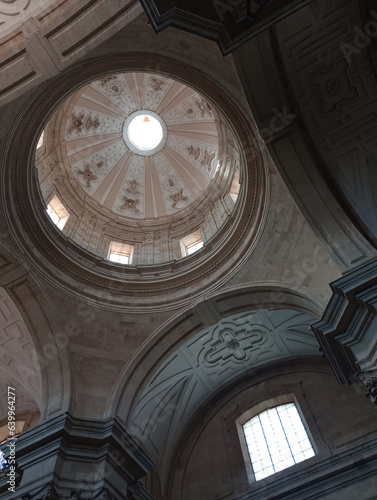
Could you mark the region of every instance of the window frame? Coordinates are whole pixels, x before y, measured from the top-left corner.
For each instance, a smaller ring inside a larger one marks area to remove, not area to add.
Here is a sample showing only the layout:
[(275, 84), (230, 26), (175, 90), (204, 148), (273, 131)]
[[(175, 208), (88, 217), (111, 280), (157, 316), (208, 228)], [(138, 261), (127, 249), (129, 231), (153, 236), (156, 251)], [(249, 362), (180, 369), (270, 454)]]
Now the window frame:
[[(46, 213), (52, 223), (62, 232), (70, 216), (70, 213), (57, 195), (58, 194), (54, 194), (49, 201), (46, 208)], [(59, 220), (55, 221), (53, 216), (55, 216)]]
[[(202, 234), (200, 229), (199, 229), (191, 233), (180, 239), (180, 242), (182, 258), (192, 256), (203, 248), (205, 243), (203, 239)], [(188, 249), (196, 246), (201, 243), (201, 246), (190, 253), (188, 253)]]
[[(194, 243), (187, 246), (186, 247), (186, 255), (191, 255), (195, 253), (201, 249), (202, 247), (203, 249), (204, 244), (203, 240), (198, 240), (198, 241)], [(195, 249), (192, 251), (189, 250), (195, 247)], [(199, 244), (200, 245), (199, 248), (196, 248)]]
[(233, 177), (231, 187), (230, 186), (229, 194), (234, 204), (236, 204), (239, 194), (241, 186), (240, 181), (240, 176), (238, 171), (236, 171)]
[[(310, 461), (316, 460), (319, 452), (313, 434), (302, 409), (304, 401), (298, 402), (295, 394), (292, 393), (288, 394), (280, 395), (257, 404), (247, 410), (241, 415), (235, 421), (243, 458), (249, 483), (261, 484), (266, 480), (271, 480), (281, 474), (287, 473), (287, 471), (293, 467), (297, 467), (303, 464), (309, 464)], [(245, 423), (264, 411), (286, 403), (294, 403), (299, 414), (310, 441), (315, 454), (314, 456), (272, 474), (262, 479), (256, 480), (251, 461), (245, 436), (243, 427)]]
[(43, 129), (38, 139), (37, 145), (36, 148), (37, 151), (42, 149), (41, 148), (45, 145), (45, 129)]
[[(112, 240), (110, 243), (108, 248), (107, 261), (118, 265), (127, 266), (132, 265), (133, 254), (134, 250), (134, 246), (130, 244)], [(116, 255), (126, 257), (128, 258), (128, 262), (124, 263), (109, 259), (111, 255)]]

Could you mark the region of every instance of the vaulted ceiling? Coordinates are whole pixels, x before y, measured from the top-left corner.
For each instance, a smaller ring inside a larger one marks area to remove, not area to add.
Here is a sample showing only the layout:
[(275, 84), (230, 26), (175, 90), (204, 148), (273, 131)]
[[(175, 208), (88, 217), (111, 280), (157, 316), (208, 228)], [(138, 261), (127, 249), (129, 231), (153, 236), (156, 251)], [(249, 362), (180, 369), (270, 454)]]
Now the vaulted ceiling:
[[(195, 91), (183, 84), (168, 78), (147, 73), (128, 73), (107, 76), (93, 82), (76, 95), (74, 106), (66, 122), (65, 140), (67, 157), (73, 173), (82, 190), (98, 204), (122, 217), (136, 219), (165, 217), (187, 208), (207, 187), (217, 168), (218, 146), (216, 115), (207, 101)], [(146, 154), (132, 147), (127, 136), (128, 120), (139, 113), (152, 112), (161, 123), (164, 129), (161, 147)]]
[(224, 55), (229, 53), (264, 30), (293, 12), (311, 2), (313, 0), (287, 0), (283, 2), (271, 0), (216, 0), (205, 2), (198, 0), (182, 0), (178, 2), (174, 0), (140, 0), (154, 28), (157, 32), (170, 26), (176, 27), (215, 41)]
[(169, 460), (187, 425), (203, 404), (207, 401), (225, 385), (253, 368), (297, 357), (320, 355), (319, 346), (310, 326), (314, 319), (311, 315), (289, 309), (274, 310), (260, 309), (230, 316), (203, 330), (191, 337), (170, 354), (162, 359), (149, 378), (128, 421), (128, 429), (145, 447), (156, 462), (162, 472), (169, 464)]

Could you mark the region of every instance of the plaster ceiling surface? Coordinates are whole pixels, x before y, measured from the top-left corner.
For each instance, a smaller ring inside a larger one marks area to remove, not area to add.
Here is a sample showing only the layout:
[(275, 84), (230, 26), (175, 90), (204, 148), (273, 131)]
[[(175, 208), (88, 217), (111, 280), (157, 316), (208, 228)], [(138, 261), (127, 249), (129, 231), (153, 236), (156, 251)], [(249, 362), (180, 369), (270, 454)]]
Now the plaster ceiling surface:
[[(71, 113), (67, 118), (65, 131), (66, 153), (72, 172), (84, 195), (89, 197), (99, 205), (121, 217), (134, 220), (164, 218), (185, 209), (202, 194), (215, 174), (218, 163), (218, 136), (215, 113), (208, 102), (194, 90), (179, 82), (165, 77), (147, 73), (126, 73), (102, 77), (80, 90)], [(127, 128), (135, 115), (141, 115), (149, 122), (158, 120), (162, 127), (163, 139), (157, 147), (148, 151), (139, 150), (130, 144)]]
[(0, 0), (0, 37), (2, 37), (18, 27), (29, 18), (38, 14), (48, 7), (58, 2), (55, 0)]
[[(10, 386), (16, 389), (17, 399), (17, 410), (36, 408), (40, 407), (42, 400), (42, 385), (41, 372), (37, 367), (35, 359), (36, 353), (32, 339), (27, 327), (16, 305), (4, 289), (0, 287), (0, 388), (6, 395), (8, 386)], [(2, 398), (3, 404), (0, 401), (0, 414), (7, 414), (5, 398)]]
[(318, 343), (309, 325), (313, 323), (313, 317), (293, 310), (278, 310), (263, 309), (255, 311), (243, 313), (224, 319), (193, 336), (168, 357), (153, 374), (140, 396), (129, 424), (129, 431), (142, 442), (158, 465), (163, 468), (171, 457), (170, 454), (186, 425), (197, 411), (201, 404), (228, 382), (250, 369), (286, 358), (309, 355), (319, 355)]

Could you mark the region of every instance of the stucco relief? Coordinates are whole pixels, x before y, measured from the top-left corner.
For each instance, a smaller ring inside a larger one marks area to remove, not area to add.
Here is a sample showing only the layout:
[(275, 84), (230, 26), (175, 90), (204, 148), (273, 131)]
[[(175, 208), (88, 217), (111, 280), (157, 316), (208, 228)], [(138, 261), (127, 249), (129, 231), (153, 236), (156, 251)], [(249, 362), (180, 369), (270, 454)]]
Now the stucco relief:
[(204, 154), (200, 164), (203, 167), (209, 172), (211, 172), (213, 168), (213, 162), (216, 156), (216, 154), (213, 150), (211, 153), (208, 149), (204, 149)]
[[(185, 85), (160, 75), (145, 73), (125, 73), (104, 76), (83, 88), (79, 93), (72, 110), (67, 112), (69, 116), (65, 130), (67, 159), (81, 188), (98, 203), (123, 217), (135, 219), (165, 217), (185, 208), (197, 198), (214, 176), (218, 162), (218, 132), (214, 112), (206, 99)], [(156, 118), (163, 124), (164, 136), (161, 146), (144, 153), (128, 143), (128, 127), (135, 113), (156, 113)], [(146, 168), (140, 156), (151, 156)], [(160, 186), (154, 186), (155, 180), (160, 180)], [(172, 129), (166, 130), (167, 122), (171, 125)]]
[(168, 138), (167, 145), (192, 164), (203, 174), (209, 179), (213, 177), (214, 170), (217, 163), (218, 152), (217, 147), (210, 146), (210, 142), (207, 143), (194, 140), (189, 137), (180, 137), (176, 135), (172, 135)]
[(226, 363), (231, 357), (233, 362), (240, 362), (249, 361), (252, 352), (261, 348), (267, 339), (266, 336), (267, 331), (261, 328), (256, 328), (250, 331), (243, 329), (236, 332), (229, 327), (219, 331), (215, 334), (217, 338), (208, 348), (203, 349), (200, 357), (201, 363), (209, 368), (219, 364)]
[(324, 70), (313, 76), (313, 81), (320, 91), (322, 98), (322, 102), (324, 109), (327, 113), (334, 111), (340, 104), (356, 99), (359, 95), (355, 86), (352, 82), (349, 75), (350, 69), (347, 61), (344, 57), (333, 67), (328, 70)]
[[(116, 196), (112, 206), (112, 210), (119, 215), (128, 215), (134, 217), (141, 218), (145, 217), (145, 158), (134, 155), (132, 159), (120, 189)], [(135, 203), (125, 200), (125, 199), (138, 201)]]
[(173, 194), (169, 196), (169, 197), (172, 202), (171, 208), (174, 209), (177, 207), (177, 204), (181, 203), (183, 204), (188, 201), (188, 197), (184, 195), (183, 194), (183, 188), (180, 189), (180, 190)]
[(207, 101), (201, 98), (197, 93), (194, 93), (190, 96), (164, 115), (164, 119), (167, 125), (176, 125), (181, 123), (198, 122), (213, 122), (214, 118), (211, 107)]
[(83, 109), (78, 106), (76, 106), (73, 111), (67, 125), (66, 138), (67, 141), (80, 137), (85, 137), (102, 134), (119, 133), (121, 130), (123, 125), (122, 121), (116, 119), (110, 116), (106, 116), (99, 113), (94, 113), (89, 110)]
[(187, 206), (194, 198), (191, 192), (182, 180), (178, 173), (173, 166), (161, 152), (155, 158), (155, 164), (162, 189), (165, 207), (168, 214), (174, 213), (174, 212)]
[(134, 180), (128, 181), (129, 187), (125, 190), (129, 193), (132, 194), (140, 194), (139, 188), (140, 184), (136, 179), (132, 179)]
[(123, 198), (123, 203), (120, 207), (120, 210), (124, 210), (130, 212), (134, 214), (138, 214), (141, 212), (138, 208), (140, 201), (139, 199), (124, 197)]
[(81, 177), (86, 185), (87, 188), (91, 188), (91, 182), (97, 180), (97, 177), (90, 168), (89, 164), (85, 164), (84, 170), (79, 169), (77, 170), (77, 174)]
[(192, 145), (187, 148), (188, 153), (193, 156), (196, 161), (199, 157), (201, 153), (200, 147), (196, 147), (196, 148)]
[[(144, 442), (149, 451), (160, 466), (166, 458), (165, 449), (174, 447), (174, 441), (200, 406), (204, 402), (226, 382), (252, 368), (292, 356), (319, 355), (318, 344), (314, 334), (308, 329), (313, 320), (311, 316), (291, 310), (275, 310), (263, 309), (235, 315), (222, 320), (196, 334), (167, 357), (151, 376), (149, 381), (139, 398), (130, 423), (131, 432)], [(156, 410), (165, 417), (156, 421)]]
[(119, 141), (111, 146), (109, 146), (94, 154), (89, 154), (93, 151), (89, 148), (79, 151), (79, 155), (85, 158), (74, 164), (72, 169), (75, 176), (80, 185), (88, 195), (93, 195), (101, 184), (114, 167), (125, 154), (127, 149), (123, 142)]
[[(90, 87), (107, 98), (110, 101), (125, 114), (127, 115), (137, 110), (137, 105), (131, 92), (123, 76), (124, 75), (110, 75), (92, 83)], [(83, 93), (82, 99), (87, 98), (89, 94), (89, 98), (95, 102), (95, 97), (88, 92), (87, 94)], [(101, 103), (101, 100), (97, 101)]]
[(147, 74), (146, 79), (145, 88), (146, 86), (145, 95), (145, 108), (156, 112), (170, 89), (174, 83), (174, 81), (170, 79), (160, 76)]
[(373, 404), (377, 406), (377, 380), (376, 371), (369, 373), (363, 373), (360, 377), (366, 388), (368, 392), (367, 395), (372, 403)]

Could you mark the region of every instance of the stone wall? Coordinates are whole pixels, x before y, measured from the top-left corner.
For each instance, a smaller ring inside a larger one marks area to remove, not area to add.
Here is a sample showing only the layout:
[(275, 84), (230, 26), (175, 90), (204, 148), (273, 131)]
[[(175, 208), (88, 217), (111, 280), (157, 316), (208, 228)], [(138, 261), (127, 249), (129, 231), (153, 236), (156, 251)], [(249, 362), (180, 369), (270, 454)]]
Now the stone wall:
[[(268, 373), (256, 370), (252, 372), (228, 392), (212, 401), (187, 431), (176, 464), (170, 492), (171, 498), (186, 500), (194, 498), (217, 499), (257, 499), (278, 498), (294, 499), (299, 498), (353, 499), (357, 489), (359, 499), (370, 499), (371, 488), (376, 486), (376, 475), (377, 462), (373, 457), (377, 443), (377, 412), (367, 399), (361, 386), (339, 388), (336, 380), (327, 367), (326, 363), (312, 363), (308, 360), (303, 371), (303, 364), (280, 365)], [(294, 401), (299, 409), (315, 451), (316, 456), (257, 482), (249, 481), (237, 427), (236, 420), (248, 410), (259, 404), (261, 412), (265, 409), (264, 402), (268, 402), (267, 408), (283, 402), (279, 397)], [(350, 480), (343, 480), (351, 465)]]

